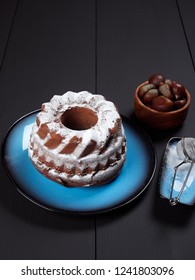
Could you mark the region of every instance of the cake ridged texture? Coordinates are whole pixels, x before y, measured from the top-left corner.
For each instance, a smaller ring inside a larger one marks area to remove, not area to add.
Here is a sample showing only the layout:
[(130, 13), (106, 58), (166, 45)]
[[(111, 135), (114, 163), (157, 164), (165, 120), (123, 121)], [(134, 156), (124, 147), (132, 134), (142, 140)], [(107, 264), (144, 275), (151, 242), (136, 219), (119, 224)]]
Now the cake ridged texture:
[[(126, 149), (126, 140), (121, 118), (115, 106), (112, 102), (108, 101), (101, 95), (92, 94), (86, 91), (76, 92), (69, 91), (62, 95), (54, 95), (50, 102), (43, 104), (41, 112), (37, 114), (36, 121), (33, 126), (30, 138), (28, 153), (35, 167), (45, 176), (61, 184), (68, 186), (86, 186), (100, 184), (108, 182), (115, 178), (120, 171), (125, 161)], [(97, 114), (97, 123), (89, 129), (81, 130), (74, 130), (67, 127), (62, 123), (62, 115), (68, 110), (74, 108), (86, 108), (91, 110)]]

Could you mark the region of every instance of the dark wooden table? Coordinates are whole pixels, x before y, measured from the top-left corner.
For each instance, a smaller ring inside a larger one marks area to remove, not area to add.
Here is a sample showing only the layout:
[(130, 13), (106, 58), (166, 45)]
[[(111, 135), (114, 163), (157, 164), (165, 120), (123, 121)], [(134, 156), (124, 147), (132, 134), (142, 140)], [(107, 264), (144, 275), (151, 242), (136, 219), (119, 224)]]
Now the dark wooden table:
[(194, 96), (195, 84), (195, 39), (194, 35), (195, 25), (195, 2), (188, 0), (140, 0), (134, 1), (122, 0), (0, 0), (0, 130), (1, 142), (7, 130), (18, 118), (40, 107), (43, 102), (47, 101), (55, 94), (61, 94), (69, 90), (78, 91), (87, 90), (93, 93), (99, 93), (116, 103), (121, 113), (127, 117), (132, 117), (133, 109), (133, 94), (138, 84), (147, 79), (150, 74), (159, 72), (186, 85), (192, 96), (191, 107), (186, 121), (182, 127), (173, 131), (158, 133), (144, 127), (155, 145), (158, 161), (157, 169), (151, 184), (143, 194), (131, 203), (117, 210), (99, 215), (83, 216), (59, 214), (45, 210), (33, 204), (21, 195), (7, 176), (1, 162), (0, 179), (0, 259), (195, 259), (195, 216), (194, 207), (180, 205), (171, 208), (167, 202), (158, 196), (158, 183), (160, 167), (166, 143), (173, 136), (195, 136), (195, 100)]

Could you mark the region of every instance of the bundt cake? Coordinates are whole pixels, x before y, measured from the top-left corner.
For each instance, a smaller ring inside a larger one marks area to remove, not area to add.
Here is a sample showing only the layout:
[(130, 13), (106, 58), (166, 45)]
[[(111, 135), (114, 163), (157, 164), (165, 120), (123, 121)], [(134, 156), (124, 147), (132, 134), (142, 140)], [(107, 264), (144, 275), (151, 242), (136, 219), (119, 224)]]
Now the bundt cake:
[(41, 111), (37, 114), (36, 121), (33, 126), (30, 138), (28, 153), (35, 167), (45, 176), (53, 180), (66, 186), (86, 186), (106, 183), (112, 180), (117, 176), (125, 161), (126, 149), (126, 140), (121, 118), (115, 106), (112, 102), (108, 101), (101, 95), (94, 95), (86, 91), (76, 93), (69, 91), (62, 95), (54, 95), (50, 102), (43, 104)]

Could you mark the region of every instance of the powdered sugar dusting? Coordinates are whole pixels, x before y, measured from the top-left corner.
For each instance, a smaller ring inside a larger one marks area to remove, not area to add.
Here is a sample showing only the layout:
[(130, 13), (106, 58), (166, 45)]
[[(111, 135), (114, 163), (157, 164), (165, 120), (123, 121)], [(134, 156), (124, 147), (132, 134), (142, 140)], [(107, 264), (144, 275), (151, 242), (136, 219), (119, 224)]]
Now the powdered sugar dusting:
[[(181, 144), (181, 141), (180, 141), (176, 144), (178, 145), (172, 145), (168, 147), (167, 154), (167, 160), (166, 165), (167, 163), (167, 168), (173, 171), (174, 173), (174, 168), (184, 160), (185, 158)], [(175, 180), (174, 186), (174, 190), (178, 192), (179, 192), (182, 186), (188, 171), (190, 167), (190, 163), (188, 162), (179, 167), (177, 173)], [(195, 167), (194, 165), (190, 174), (187, 182), (184, 191), (191, 187), (191, 185), (195, 178)]]
[[(97, 178), (97, 173), (96, 168), (98, 164), (105, 166), (103, 171), (99, 172), (105, 176), (111, 176), (110, 172), (104, 172), (111, 167), (118, 166), (118, 172), (124, 163), (125, 159), (126, 142), (124, 130), (121, 120), (121, 118), (115, 106), (112, 102), (108, 101), (101, 95), (94, 95), (86, 91), (76, 93), (76, 92), (69, 91), (61, 96), (59, 95), (54, 95), (50, 102), (44, 103), (42, 107), (43, 111), (40, 112), (37, 117), (39, 121), (34, 123), (32, 130), (29, 148), (29, 155), (35, 165), (42, 173), (47, 171), (49, 178), (58, 177), (58, 181), (63, 180), (68, 180), (73, 182), (77, 182), (76, 176), (85, 181), (85, 184), (90, 184), (90, 182), (96, 173), (96, 180)], [(67, 110), (74, 108), (75, 107), (82, 107), (95, 111), (98, 118), (97, 123), (89, 129), (85, 130), (73, 130), (64, 126), (61, 121), (62, 114)], [(88, 154), (80, 159), (83, 152), (92, 140), (96, 143), (93, 153)], [(42, 139), (36, 134), (42, 127), (43, 123), (47, 123), (48, 133), (46, 137)], [(117, 128), (114, 135), (115, 141), (110, 141), (104, 153), (100, 154), (100, 152), (107, 143), (110, 136), (110, 130), (114, 129), (117, 124)], [(74, 139), (75, 148), (72, 148), (71, 153), (61, 153), (72, 140)], [(95, 171), (89, 174), (79, 175), (84, 169), (90, 168)], [(58, 143), (51, 148), (46, 147), (47, 141)], [(65, 172), (66, 169), (72, 170), (75, 169), (77, 173), (71, 175)], [(46, 159), (46, 163), (40, 162), (40, 156), (42, 156), (44, 155)], [(117, 155), (120, 152), (124, 154), (118, 159)], [(59, 134), (61, 140), (55, 140)], [(38, 152), (39, 153), (34, 153), (34, 146)], [(112, 159), (112, 163), (108, 162), (109, 157)], [(49, 165), (52, 161), (53, 168)], [(54, 136), (52, 136), (51, 132), (54, 132)]]

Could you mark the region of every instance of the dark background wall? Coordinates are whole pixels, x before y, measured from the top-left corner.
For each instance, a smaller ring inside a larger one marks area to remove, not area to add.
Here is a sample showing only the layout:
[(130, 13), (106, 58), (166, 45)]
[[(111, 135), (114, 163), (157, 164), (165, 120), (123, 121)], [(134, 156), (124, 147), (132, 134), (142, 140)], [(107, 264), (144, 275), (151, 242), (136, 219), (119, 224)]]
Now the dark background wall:
[(133, 94), (138, 84), (146, 80), (152, 73), (159, 72), (186, 85), (192, 96), (191, 107), (185, 124), (179, 129), (167, 132), (157, 133), (145, 128), (154, 144), (157, 153), (158, 165), (153, 181), (145, 192), (133, 202), (117, 210), (100, 215), (81, 216), (57, 214), (40, 208), (24, 198), (17, 190), (6, 174), (1, 163), (0, 168), (0, 219), (1, 223), (0, 238), (0, 259), (166, 259), (195, 259), (194, 233), (195, 229), (194, 207), (183, 206), (171, 207), (159, 197), (157, 185), (162, 158), (167, 141), (174, 136), (195, 136), (194, 118), (195, 104), (193, 95), (195, 87), (194, 70), (195, 44), (194, 35), (195, 21), (194, 17), (195, 3), (189, 0), (162, 0), (133, 1), (123, 0), (64, 0), (41, 0), (10, 0), (6, 1), (0, 0), (0, 6), (0, 121), (0, 129), (1, 143), (8, 128), (20, 117), (38, 108), (55, 94), (61, 94), (69, 90), (77, 91), (84, 90), (102, 94), (118, 106), (120, 113), (130, 118), (133, 112)]

